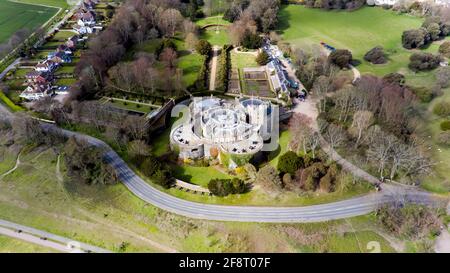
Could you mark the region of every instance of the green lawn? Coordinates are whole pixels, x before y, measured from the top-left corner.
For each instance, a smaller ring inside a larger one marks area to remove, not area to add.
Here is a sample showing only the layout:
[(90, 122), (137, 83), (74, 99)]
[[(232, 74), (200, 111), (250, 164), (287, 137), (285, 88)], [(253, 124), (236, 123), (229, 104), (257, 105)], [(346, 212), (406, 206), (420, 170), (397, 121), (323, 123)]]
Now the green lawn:
[(436, 164), (434, 168), (434, 174), (424, 179), (422, 185), (425, 189), (439, 193), (450, 193), (450, 146), (441, 145), (437, 143), (437, 138), (440, 132), (442, 132), (440, 128), (440, 124), (444, 119), (432, 113), (433, 107), (437, 102), (444, 101), (450, 101), (450, 88), (444, 89), (444, 95), (436, 99), (429, 105), (427, 114), (426, 115), (426, 121), (424, 124), (427, 135), (431, 136), (430, 138), (426, 138), (431, 148), (432, 158)]
[(276, 167), (278, 163), (279, 157), (285, 153), (286, 153), (291, 136), (291, 132), (289, 130), (285, 130), (280, 132), (280, 136), (278, 142), (279, 145), (277, 150), (270, 152), (269, 157), (269, 162), (272, 166)]
[[(282, 33), (284, 40), (296, 46), (303, 48), (309, 48), (313, 45), (319, 45), (323, 41), (337, 48), (342, 48), (351, 50), (355, 59), (362, 62), (357, 68), (364, 73), (371, 73), (380, 76), (393, 72), (402, 72), (409, 80), (420, 85), (420, 80), (414, 81), (416, 77), (420, 78), (430, 77), (431, 73), (421, 73), (417, 75), (408, 69), (409, 57), (412, 52), (403, 48), (401, 42), (402, 31), (419, 27), (424, 19), (406, 15), (399, 15), (392, 11), (376, 7), (365, 7), (352, 12), (336, 11), (326, 11), (318, 9), (307, 8), (297, 5), (289, 5), (283, 7), (280, 13), (280, 24), (279, 29)], [(364, 55), (368, 50), (379, 45), (383, 46), (390, 62), (382, 65), (373, 65), (363, 60)]]
[(53, 38), (53, 39), (58, 40), (65, 40), (77, 34), (73, 33), (75, 32), (70, 31), (66, 31), (62, 30), (62, 31), (57, 32)]
[(69, 2), (71, 1), (63, 0), (16, 0), (14, 1), (24, 3), (31, 4), (35, 4), (52, 6), (56, 7), (65, 8), (69, 7), (68, 1)]
[(71, 85), (76, 82), (76, 79), (74, 78), (65, 78), (61, 79), (58, 79), (55, 81), (55, 85), (67, 85), (67, 86)]
[(189, 86), (195, 83), (196, 80), (204, 59), (204, 57), (196, 53), (191, 53), (182, 56), (178, 58), (178, 62), (177, 64), (178, 68), (182, 69), (183, 73), (183, 82), (185, 86)]
[(37, 245), (24, 241), (17, 239), (1, 235), (0, 236), (0, 253), (49, 253), (58, 252), (54, 250)]
[(230, 25), (230, 22), (227, 21), (223, 19), (223, 15), (217, 15), (219, 16), (214, 16), (202, 18), (194, 22), (200, 27), (201, 27), (212, 24)]
[(203, 30), (202, 29), (202, 33), (200, 37), (202, 39), (208, 40), (212, 45), (217, 45), (222, 46), (226, 44), (230, 44), (231, 41), (226, 28), (221, 28), (217, 29), (213, 27)]
[[(12, 34), (18, 30), (24, 28), (32, 30), (38, 28), (50, 19), (58, 10), (55, 8), (45, 7), (33, 5), (17, 3), (4, 0), (0, 0), (0, 43), (7, 41)], [(39, 1), (33, 1), (36, 2), (41, 2)]]
[(154, 110), (154, 108), (148, 105), (143, 104), (139, 103), (125, 102), (117, 100), (113, 100), (113, 102), (110, 102), (112, 105), (116, 107), (121, 109), (133, 111), (143, 113), (148, 113), (152, 110)]
[(25, 110), (22, 107), (17, 105), (12, 101), (0, 90), (0, 103), (2, 103), (9, 107), (13, 112)]
[(181, 166), (177, 165), (173, 167), (173, 175), (177, 178), (181, 180), (207, 188), (208, 184), (211, 179), (228, 179), (233, 177), (218, 170), (214, 166), (204, 167), (198, 167), (186, 165)]

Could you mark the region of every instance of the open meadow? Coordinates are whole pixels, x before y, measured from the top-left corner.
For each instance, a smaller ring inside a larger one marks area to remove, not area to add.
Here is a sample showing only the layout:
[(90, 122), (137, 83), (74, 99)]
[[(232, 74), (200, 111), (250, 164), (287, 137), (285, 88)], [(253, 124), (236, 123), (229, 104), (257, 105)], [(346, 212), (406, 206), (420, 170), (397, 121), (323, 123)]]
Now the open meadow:
[[(39, 27), (49, 20), (53, 16), (58, 12), (58, 8), (46, 7), (37, 5), (25, 4), (13, 2), (6, 0), (0, 0), (0, 43), (7, 41), (11, 35), (20, 29), (27, 28), (25, 29), (33, 30)], [(33, 2), (37, 3), (41, 1), (26, 1), (29, 2)], [(57, 2), (55, 0), (48, 2)]]

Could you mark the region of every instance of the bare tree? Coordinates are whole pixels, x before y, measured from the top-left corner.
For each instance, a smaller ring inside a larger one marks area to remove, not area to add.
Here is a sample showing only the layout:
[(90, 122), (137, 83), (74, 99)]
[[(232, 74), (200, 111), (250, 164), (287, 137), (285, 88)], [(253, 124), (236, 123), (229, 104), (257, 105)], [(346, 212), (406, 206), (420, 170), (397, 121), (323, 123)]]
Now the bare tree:
[(364, 131), (372, 124), (373, 120), (373, 113), (369, 111), (358, 111), (354, 113), (352, 125), (350, 129), (350, 132), (355, 132), (356, 136), (355, 147), (358, 147)]
[(328, 125), (324, 130), (323, 134), (322, 134), (324, 138), (328, 143), (329, 144), (331, 149), (335, 149), (337, 147), (341, 146), (345, 140), (345, 131), (341, 126), (331, 123), (333, 124), (328, 124)]

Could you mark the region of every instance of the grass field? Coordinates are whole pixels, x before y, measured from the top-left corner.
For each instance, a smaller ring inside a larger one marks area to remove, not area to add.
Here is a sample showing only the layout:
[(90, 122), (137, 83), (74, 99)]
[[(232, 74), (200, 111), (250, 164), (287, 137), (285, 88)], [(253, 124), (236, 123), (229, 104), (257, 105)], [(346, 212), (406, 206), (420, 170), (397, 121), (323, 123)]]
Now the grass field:
[[(355, 59), (362, 62), (357, 68), (364, 73), (371, 73), (380, 76), (393, 72), (400, 72), (406, 75), (407, 80), (419, 85), (422, 80), (431, 78), (433, 73), (414, 73), (407, 68), (412, 51), (404, 49), (401, 43), (401, 37), (404, 30), (420, 27), (423, 19), (406, 15), (399, 15), (392, 11), (379, 8), (366, 7), (352, 12), (334, 11), (325, 11), (318, 9), (307, 8), (297, 5), (289, 5), (283, 7), (280, 13), (280, 22), (279, 29), (286, 41), (300, 48), (309, 48), (313, 45), (318, 45), (323, 41), (335, 47), (351, 50)], [(379, 45), (383, 46), (390, 62), (382, 65), (373, 65), (363, 60), (364, 55), (368, 50)]]
[[(0, 181), (0, 218), (36, 228), (116, 251), (135, 252), (161, 252), (170, 249), (186, 252), (206, 251), (204, 252), (327, 252), (334, 251), (367, 252), (366, 243), (373, 240), (380, 242), (383, 251), (393, 251), (388, 242), (374, 231), (367, 231), (367, 226), (373, 224), (373, 217), (369, 215), (350, 219), (346, 221), (337, 221), (313, 224), (267, 224), (206, 221), (189, 219), (165, 212), (145, 203), (130, 192), (121, 184), (109, 186), (94, 185), (90, 186), (75, 181), (71, 181), (66, 177), (63, 159), (58, 169), (58, 155), (51, 149), (42, 147), (33, 149), (29, 148), (21, 153), (21, 163), (18, 169)], [(8, 147), (2, 146), (4, 135), (0, 135), (0, 155), (5, 155), (0, 163), (0, 173), (2, 174), (13, 166), (18, 152), (22, 149), (15, 145)], [(0, 237), (0, 252), (30, 252), (45, 251), (12, 239)], [(349, 230), (349, 222), (356, 231)], [(344, 234), (336, 230), (348, 230)], [(127, 247), (120, 248), (121, 244)]]
[[(26, 4), (16, 3), (5, 0), (0, 0), (0, 43), (7, 41), (12, 34), (18, 30), (24, 28), (32, 30), (37, 28), (42, 25), (52, 17), (58, 10), (54, 8)], [(33, 1), (36, 2), (41, 2), (39, 1)]]
[(51, 253), (56, 252), (55, 250), (36, 245), (31, 243), (16, 239), (0, 235), (0, 253)]
[(230, 25), (230, 22), (227, 21), (223, 19), (223, 15), (217, 15), (219, 16), (215, 16), (207, 17), (203, 18), (196, 21), (195, 22), (199, 27), (203, 27), (207, 25), (215, 24), (226, 25)]
[(29, 4), (35, 4), (52, 6), (56, 7), (65, 8), (69, 7), (68, 1), (66, 0), (14, 0), (17, 2)]
[(212, 45), (217, 45), (222, 46), (226, 44), (230, 44), (231, 41), (226, 28), (220, 27), (218, 30), (214, 27), (203, 30), (202, 29), (202, 33), (200, 37), (202, 39), (208, 40)]
[(450, 165), (450, 147), (445, 145), (439, 145), (437, 142), (437, 137), (441, 131), (440, 127), (440, 123), (446, 119), (438, 116), (433, 113), (433, 106), (440, 101), (450, 101), (450, 88), (448, 88), (443, 91), (444, 95), (436, 99), (429, 105), (427, 114), (426, 115), (426, 121), (424, 124), (426, 133), (431, 137), (427, 139), (432, 151), (433, 160), (437, 163), (434, 169), (435, 174), (423, 180), (422, 186), (427, 190), (439, 193), (450, 193), (450, 179), (449, 175)]

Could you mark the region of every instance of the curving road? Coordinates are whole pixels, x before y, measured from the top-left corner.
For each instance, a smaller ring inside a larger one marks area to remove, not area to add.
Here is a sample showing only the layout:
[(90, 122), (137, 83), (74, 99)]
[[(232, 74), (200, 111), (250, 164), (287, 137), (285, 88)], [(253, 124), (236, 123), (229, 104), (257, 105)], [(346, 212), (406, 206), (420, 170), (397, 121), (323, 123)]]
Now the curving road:
[[(98, 139), (72, 131), (63, 130), (52, 124), (41, 123), (45, 130), (58, 132), (68, 137), (74, 136), (85, 140), (92, 145), (105, 149), (104, 158), (117, 172), (121, 181), (132, 193), (146, 202), (164, 210), (187, 217), (199, 219), (225, 221), (254, 222), (280, 223), (297, 222), (318, 222), (345, 218), (367, 214), (375, 210), (379, 205), (396, 201), (409, 201), (432, 205), (436, 203), (436, 199), (431, 194), (403, 187), (385, 186), (383, 191), (341, 201), (325, 204), (302, 207), (270, 207), (213, 205), (193, 202), (177, 198), (163, 192), (147, 183), (141, 178), (105, 143)], [(5, 108), (0, 105), (0, 112), (4, 112)], [(7, 117), (12, 117), (5, 113)]]
[[(372, 212), (381, 204), (397, 201), (409, 201), (426, 204), (434, 204), (435, 200), (428, 193), (397, 187), (392, 187), (380, 193), (374, 193), (342, 201), (325, 204), (302, 207), (277, 207), (235, 206), (215, 205), (193, 202), (177, 198), (161, 191), (147, 183), (141, 178), (104, 142), (95, 138), (70, 131), (64, 130), (60, 131), (66, 136), (75, 136), (85, 140), (91, 144), (105, 149), (105, 153), (104, 158), (107, 163), (114, 167), (124, 185), (134, 194), (143, 200), (159, 208), (173, 213), (192, 218), (209, 220), (228, 221), (251, 222), (283, 223), (292, 222), (318, 222), (345, 218), (362, 215)], [(56, 129), (54, 125), (46, 124), (45, 127), (49, 130)]]

